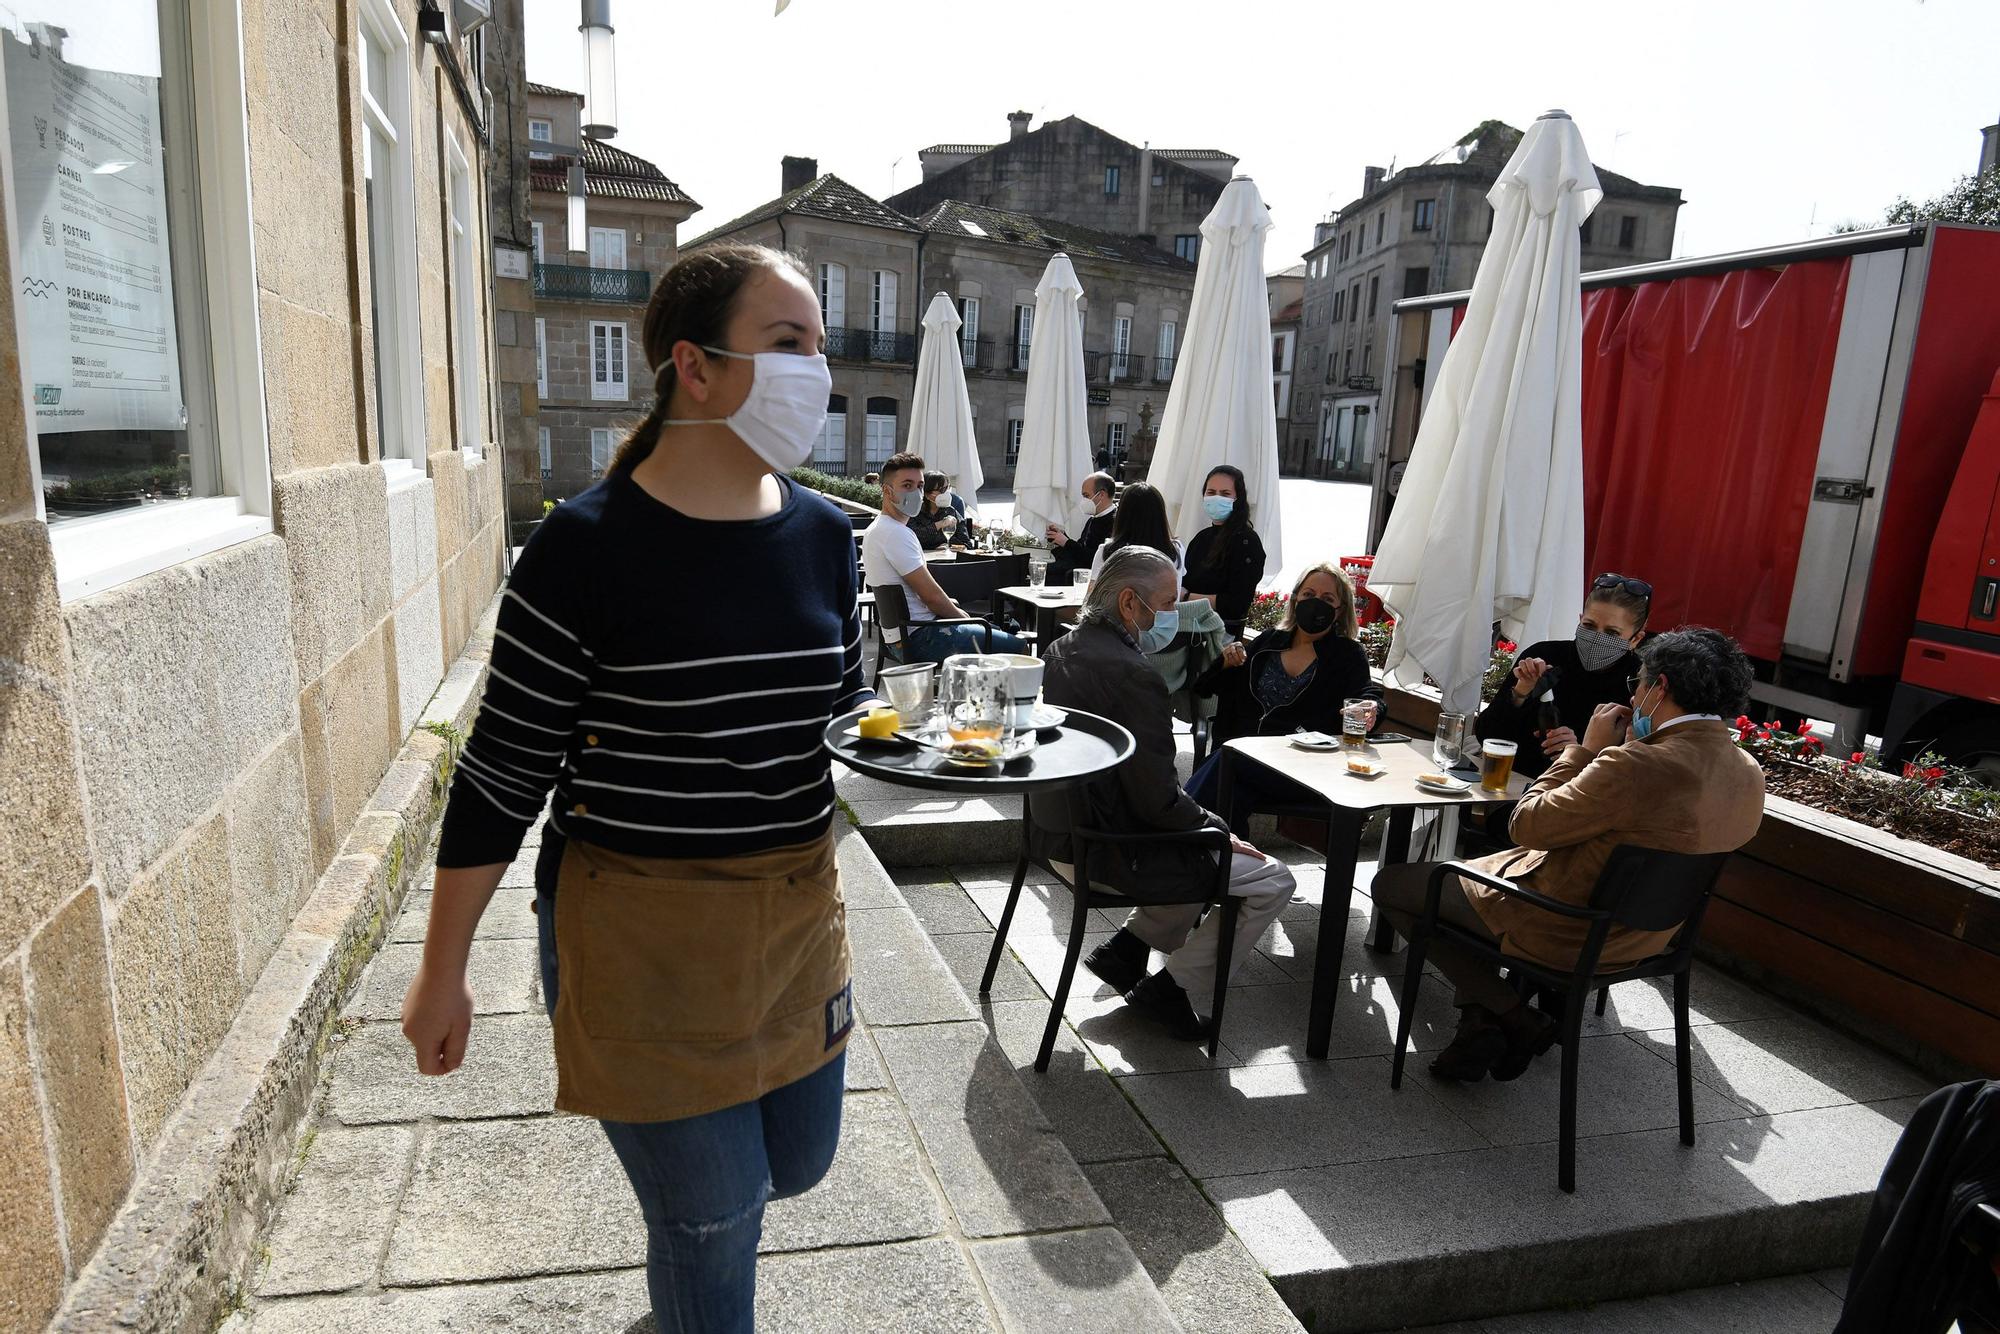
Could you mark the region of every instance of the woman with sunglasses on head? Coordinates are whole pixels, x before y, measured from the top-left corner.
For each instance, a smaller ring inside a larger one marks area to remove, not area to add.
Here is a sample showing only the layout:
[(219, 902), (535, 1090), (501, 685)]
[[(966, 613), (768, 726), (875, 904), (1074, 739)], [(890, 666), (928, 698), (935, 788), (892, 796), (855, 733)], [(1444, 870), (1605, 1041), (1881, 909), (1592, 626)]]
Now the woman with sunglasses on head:
[[(1650, 583), (1609, 572), (1594, 580), (1572, 639), (1529, 644), (1517, 657), (1509, 680), (1477, 717), (1474, 730), (1478, 739), (1512, 740), (1519, 746), (1515, 768), (1532, 779), (1544, 772), (1565, 746), (1577, 744), (1598, 705), (1628, 703), (1630, 692), (1625, 681), (1638, 667), (1637, 647), (1643, 639), (1653, 593)], [(1545, 702), (1553, 705), (1554, 719), (1545, 716)]]
[[(1222, 746), (1229, 740), (1245, 735), (1284, 735), (1300, 731), (1341, 732), (1341, 709), (1348, 699), (1361, 698), (1378, 702), (1371, 730), (1381, 719), (1382, 687), (1373, 678), (1364, 648), (1360, 646), (1353, 588), (1349, 577), (1334, 564), (1319, 564), (1306, 571), (1295, 585), (1282, 622), (1245, 645), (1240, 640), (1224, 647), (1222, 662), (1194, 682), (1195, 693), (1219, 697), (1211, 734), (1211, 754), (1190, 778), (1186, 791), (1209, 810), (1217, 809)], [(1259, 799), (1269, 794), (1247, 770), (1236, 785), (1238, 810), (1254, 809)], [(1235, 814), (1223, 810), (1224, 818), (1237, 825)]]
[[(644, 318), (644, 347), (656, 374), (657, 401), (599, 484), (558, 508), (522, 549), (500, 605), (488, 683), (447, 799), (422, 962), (403, 1002), (403, 1031), (425, 1076), (458, 1068), (476, 1025), (466, 966), (478, 919), (554, 789), (535, 867), (542, 993), (552, 1020), (559, 1110), (596, 1117), (633, 1188), (648, 1230), (647, 1290), (660, 1329), (746, 1334), (753, 1329), (757, 1254), (765, 1203), (809, 1190), (829, 1169), (840, 1134), (845, 1044), (853, 1026), (847, 936), (831, 827), (835, 796), (820, 736), (832, 717), (869, 699), (862, 671), (851, 523), (826, 500), (785, 477), (807, 461), (826, 414), (830, 385), (817, 295), (798, 261), (766, 247), (720, 246), (691, 252), (662, 277)], [(750, 615), (736, 600), (687, 592), (689, 570), (722, 572), (757, 599)]]

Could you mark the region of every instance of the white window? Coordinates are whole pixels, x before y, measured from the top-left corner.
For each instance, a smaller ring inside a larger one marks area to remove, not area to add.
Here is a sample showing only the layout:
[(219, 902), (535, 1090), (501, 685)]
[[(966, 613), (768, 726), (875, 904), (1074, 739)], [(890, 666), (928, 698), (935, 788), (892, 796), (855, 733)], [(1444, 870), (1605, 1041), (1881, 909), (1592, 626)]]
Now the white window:
[(1005, 442), (1005, 466), (1011, 470), (1017, 466), (1021, 443), (1023, 420), (1019, 417), (1009, 417)]
[(1123, 421), (1111, 421), (1107, 423), (1105, 445), (1114, 461), (1125, 450), (1127, 423)]
[(548, 397), (547, 363), (546, 356), (546, 319), (538, 316), (535, 321), (537, 384), (538, 397), (544, 398)]
[(482, 371), (483, 326), (480, 319), (480, 269), (475, 258), (484, 248), (475, 235), (480, 215), (474, 210), (471, 170), (455, 135), (448, 135), (446, 143), (449, 175), (448, 192), (447, 242), (451, 250), (450, 281), (453, 299), (454, 382), (457, 397), (459, 448), (469, 456), (478, 457), (483, 443), (484, 378)]
[(977, 343), (979, 327), (980, 301), (975, 297), (965, 297), (960, 300), (960, 314), (962, 322), (960, 335), (964, 366), (969, 367), (977, 366)]
[(546, 147), (536, 147), (536, 145), (548, 145), (552, 143), (552, 122), (544, 118), (530, 118), (528, 122), (529, 137), (531, 142), (530, 156), (534, 159), (544, 159), (553, 156)]
[(358, 6), (360, 43), (363, 55), (361, 152), (373, 341), (374, 401), (370, 404), (381, 458), (419, 461), (425, 452), (417, 310), (408, 294), (416, 290), (416, 240), (410, 125), (410, 52), (407, 38), (392, 8), (382, 0), (365, 0)]
[(609, 469), (613, 455), (612, 433), (609, 429), (593, 428), (590, 433), (591, 468), (593, 477), (602, 477)]
[(233, 7), (214, 0), (163, 6), (151, 0), (17, 0), (0, 29), (9, 133), (0, 133), (7, 224), (14, 253), (13, 337), (28, 395), (28, 463), (38, 514), (49, 523), (60, 597), (78, 598), (270, 531), (270, 477), (252, 240), (240, 30)]
[(539, 221), (532, 221), (531, 227), (534, 261), (538, 263), (545, 263), (545, 235), (544, 224)]
[(594, 227), (589, 227), (588, 246), (589, 266), (598, 269), (626, 269), (626, 232), (621, 228)]
[(1156, 358), (1155, 380), (1166, 381), (1171, 379), (1176, 358), (1177, 322), (1163, 319), (1159, 326), (1156, 344)]
[(845, 269), (843, 265), (832, 263), (823, 263), (818, 266), (818, 282), (823, 324), (826, 329), (832, 330), (846, 327), (845, 294)]
[(1032, 340), (1034, 315), (1034, 306), (1017, 303), (1015, 310), (1013, 349), (1013, 365), (1015, 370), (1027, 370)]
[(1114, 320), (1111, 377), (1115, 379), (1125, 379), (1129, 373), (1132, 328), (1133, 320), (1128, 316), (1116, 316)]
[(840, 474), (846, 471), (847, 433), (847, 398), (842, 395), (831, 395), (829, 403), (829, 410), (819, 436), (815, 442), (811, 460), (814, 466), (824, 471)]
[(540, 476), (544, 481), (552, 477), (552, 457), (550, 428), (541, 426), (538, 430), (539, 464)]
[(898, 276), (895, 272), (879, 270), (873, 273), (871, 319), (871, 330), (878, 334), (892, 334), (896, 331), (897, 313), (897, 292)]
[(897, 401), (891, 397), (870, 397), (866, 404), (864, 459), (869, 469), (875, 469), (897, 451)]
[(593, 400), (625, 401), (629, 399), (627, 376), (627, 325), (622, 322), (590, 321), (592, 370), (591, 395)]

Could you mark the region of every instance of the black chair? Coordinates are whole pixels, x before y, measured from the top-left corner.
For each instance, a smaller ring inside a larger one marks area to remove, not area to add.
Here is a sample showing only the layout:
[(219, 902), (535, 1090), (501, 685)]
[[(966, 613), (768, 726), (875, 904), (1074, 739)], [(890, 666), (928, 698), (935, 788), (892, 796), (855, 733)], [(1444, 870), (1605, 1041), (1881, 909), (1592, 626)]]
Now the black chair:
[[(907, 655), (907, 631), (913, 624), (909, 621), (907, 592), (901, 584), (874, 587), (870, 591), (874, 597), (875, 619), (879, 638), (876, 669), (870, 688), (879, 689), (881, 675), (884, 667), (901, 665), (910, 661)], [(941, 618), (925, 623), (945, 626), (969, 624), (983, 627), (986, 639), (984, 651), (991, 652), (993, 627), (981, 617)]]
[[(1241, 900), (1228, 893), (1232, 848), (1228, 832), (1211, 828), (1169, 833), (1116, 834), (1086, 826), (1079, 791), (1073, 788), (1068, 794), (1073, 850), (1077, 856), (1074, 883), (1029, 850), (1030, 800), (1023, 801), (1023, 848), (978, 989), (983, 998), (989, 993), (1000, 962), (1030, 860), (1048, 869), (1069, 887), (1073, 908), (1065, 956), (1034, 1069), (1046, 1073), (1061, 1025), (1068, 996), (1081, 953), (1089, 912), (1093, 908), (1129, 908), (1157, 904), (1218, 904), (1222, 913), (1215, 987), (1211, 1003), (1208, 1052), (1211, 1060), (1216, 1058)], [(1185, 886), (1185, 892), (1137, 899), (1107, 888), (1094, 888), (1089, 869), (1097, 858), (1114, 854), (1117, 848), (1142, 844), (1150, 846), (1177, 845), (1212, 849), (1217, 864), (1209, 876)]]
[[(1689, 982), (1694, 945), (1705, 909), (1728, 853), (1690, 854), (1622, 845), (1614, 848), (1594, 887), (1588, 908), (1561, 902), (1461, 862), (1441, 863), (1431, 874), (1424, 912), (1409, 943), (1391, 1080), (1392, 1088), (1399, 1088), (1428, 943), (1434, 933), (1510, 969), (1518, 985), (1534, 983), (1561, 991), (1566, 998), (1558, 1030), (1562, 1051), (1560, 1106), (1559, 1186), (1567, 1193), (1575, 1191), (1576, 1085), (1583, 1008), (1591, 990), (1627, 980), (1668, 976), (1674, 979), (1677, 1075), (1681, 1142), (1694, 1145), (1693, 1094), (1689, 1021)], [(1496, 943), (1438, 919), (1439, 896), (1446, 874), (1454, 874), (1551, 913), (1589, 924), (1585, 941), (1573, 969), (1563, 971), (1504, 953)], [(1666, 952), (1640, 961), (1600, 971), (1597, 964), (1608, 932), (1614, 925), (1648, 933), (1679, 927)]]
[(963, 609), (983, 617), (991, 615), (997, 589), (1002, 585), (998, 577), (998, 562), (992, 559), (961, 557), (954, 560), (927, 563), (926, 568), (946, 594)]

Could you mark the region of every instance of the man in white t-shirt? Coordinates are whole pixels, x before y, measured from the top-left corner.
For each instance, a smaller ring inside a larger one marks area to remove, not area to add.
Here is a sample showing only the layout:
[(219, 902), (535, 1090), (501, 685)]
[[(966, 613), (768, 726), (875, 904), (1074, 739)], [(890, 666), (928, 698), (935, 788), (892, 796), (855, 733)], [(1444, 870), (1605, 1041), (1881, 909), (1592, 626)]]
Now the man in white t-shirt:
[(955, 653), (982, 652), (1020, 653), (1026, 650), (1020, 638), (977, 622), (940, 626), (933, 623), (939, 619), (960, 619), (969, 616), (942, 589), (927, 568), (918, 539), (908, 528), (909, 519), (922, 509), (925, 462), (913, 453), (898, 453), (881, 465), (882, 512), (863, 534), (862, 566), (865, 583), (871, 590), (900, 584), (908, 602), (907, 659), (938, 662)]

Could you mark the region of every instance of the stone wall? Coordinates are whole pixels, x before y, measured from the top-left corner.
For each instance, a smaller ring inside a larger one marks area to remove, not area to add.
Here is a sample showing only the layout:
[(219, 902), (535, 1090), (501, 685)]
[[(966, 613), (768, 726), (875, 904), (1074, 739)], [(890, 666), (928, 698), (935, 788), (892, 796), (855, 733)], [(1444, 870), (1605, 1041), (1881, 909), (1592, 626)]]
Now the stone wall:
[[(0, 276), (0, 801), (0, 1179), (0, 1332), (42, 1328), (148, 1172), (163, 1130), (239, 1019), (239, 1011), (329, 867), (502, 578), (501, 467), (457, 450), (457, 384), (487, 385), (492, 367), (454, 367), (444, 226), (444, 134), (455, 135), (472, 166), (474, 213), (485, 212), (482, 145), (409, 0), (393, 6), (411, 40), (418, 287), (428, 457), (386, 466), (372, 432), (373, 340), (360, 180), (356, 8), (339, 0), (246, 0), (241, 7), (260, 359), (271, 476), (269, 531), (65, 603), (53, 546), (36, 504), (8, 274)], [(491, 347), (485, 222), (475, 215), (477, 343)]]

